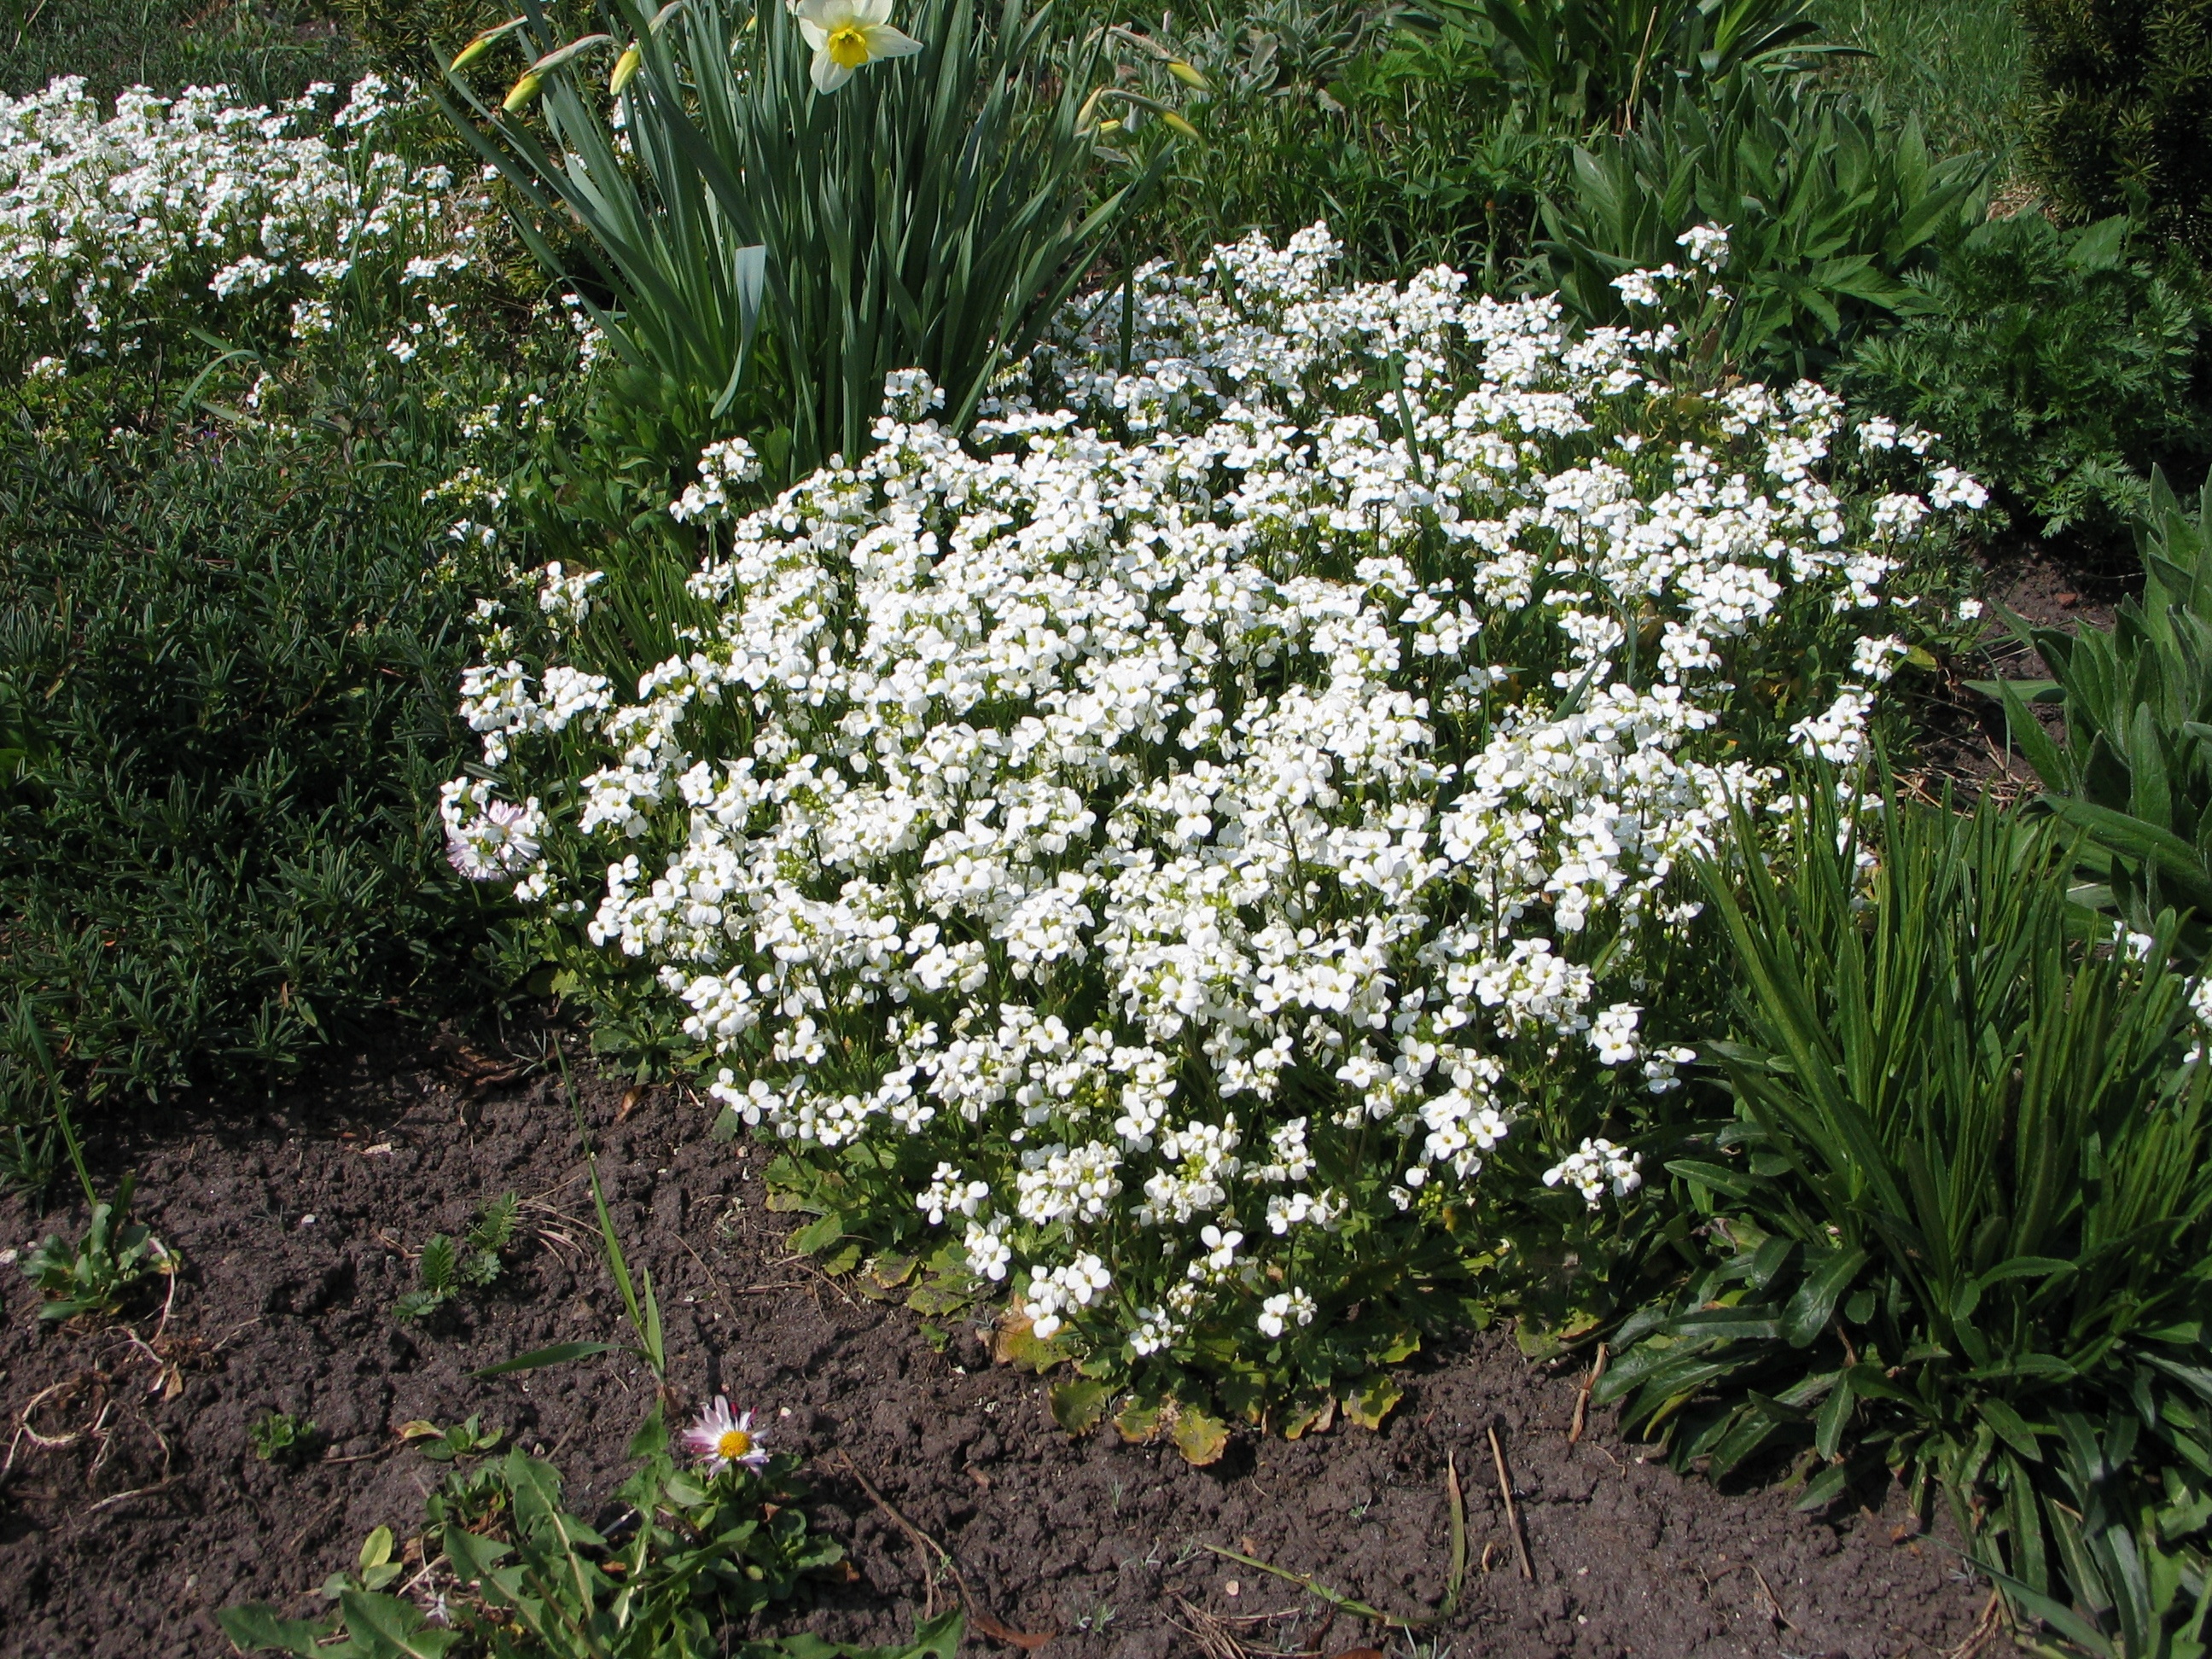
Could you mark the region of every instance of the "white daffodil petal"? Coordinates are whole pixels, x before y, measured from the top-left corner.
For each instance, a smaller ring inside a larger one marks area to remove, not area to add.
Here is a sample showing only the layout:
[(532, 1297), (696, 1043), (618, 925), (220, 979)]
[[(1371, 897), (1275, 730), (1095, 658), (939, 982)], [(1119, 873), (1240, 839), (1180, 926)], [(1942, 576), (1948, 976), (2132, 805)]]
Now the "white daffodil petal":
[(829, 31), (824, 26), (802, 15), (797, 21), (803, 37), (811, 49), (818, 53), (826, 49)]
[(824, 50), (815, 53), (811, 64), (811, 79), (816, 92), (824, 94), (833, 93), (850, 80), (854, 71), (836, 63)]
[(901, 58), (916, 53), (923, 49), (922, 43), (887, 25), (877, 24), (865, 27), (863, 31), (871, 60)]
[(885, 23), (892, 12), (892, 0), (852, 0), (849, 6), (852, 22), (866, 29)]

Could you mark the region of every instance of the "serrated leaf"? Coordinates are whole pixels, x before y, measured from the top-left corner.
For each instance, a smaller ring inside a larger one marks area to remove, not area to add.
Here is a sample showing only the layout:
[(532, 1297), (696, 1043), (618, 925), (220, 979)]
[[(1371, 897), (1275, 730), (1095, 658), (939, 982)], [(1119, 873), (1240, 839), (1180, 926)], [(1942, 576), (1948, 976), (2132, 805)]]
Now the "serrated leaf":
[(283, 1618), (271, 1607), (262, 1602), (219, 1609), (216, 1619), (228, 1638), (240, 1650), (249, 1652), (273, 1650), (311, 1658), (317, 1653), (317, 1638), (329, 1628), (329, 1623)]
[(960, 1310), (971, 1304), (975, 1298), (964, 1281), (945, 1278), (936, 1278), (926, 1281), (915, 1288), (907, 1297), (906, 1307), (923, 1318), (937, 1317)]
[(1381, 1374), (1367, 1378), (1343, 1395), (1343, 1410), (1347, 1419), (1370, 1430), (1378, 1430), (1386, 1416), (1403, 1398), (1403, 1390), (1393, 1378)]
[(1010, 1313), (999, 1327), (994, 1342), (994, 1355), (1000, 1362), (1040, 1373), (1070, 1358), (1070, 1351), (1056, 1338), (1048, 1341), (1035, 1336), (1032, 1321), (1025, 1316)]
[(1194, 1467), (1206, 1467), (1217, 1462), (1224, 1455), (1229, 1441), (1228, 1424), (1200, 1410), (1184, 1407), (1177, 1411), (1170, 1431), (1171, 1439), (1186, 1462)]
[(1156, 1401), (1146, 1401), (1133, 1398), (1123, 1406), (1112, 1419), (1115, 1429), (1125, 1443), (1134, 1444), (1149, 1443), (1159, 1436), (1164, 1415), (1163, 1403)]

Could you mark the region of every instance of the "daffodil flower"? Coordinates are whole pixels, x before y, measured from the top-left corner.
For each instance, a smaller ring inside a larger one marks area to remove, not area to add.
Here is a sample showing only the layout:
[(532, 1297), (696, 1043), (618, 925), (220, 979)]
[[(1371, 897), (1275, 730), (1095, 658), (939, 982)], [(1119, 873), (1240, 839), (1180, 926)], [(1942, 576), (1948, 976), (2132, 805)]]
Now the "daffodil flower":
[(813, 52), (810, 76), (817, 93), (829, 94), (839, 89), (860, 68), (875, 60), (908, 56), (922, 51), (922, 44), (887, 24), (892, 0), (805, 0), (793, 9), (800, 31)]

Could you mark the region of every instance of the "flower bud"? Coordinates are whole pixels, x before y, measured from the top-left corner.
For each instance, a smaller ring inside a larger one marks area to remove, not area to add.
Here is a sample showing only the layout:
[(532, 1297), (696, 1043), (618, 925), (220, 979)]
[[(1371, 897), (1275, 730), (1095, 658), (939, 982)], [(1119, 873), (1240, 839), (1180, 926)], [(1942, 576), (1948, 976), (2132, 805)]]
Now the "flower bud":
[(1170, 111), (1161, 111), (1159, 118), (1173, 132), (1195, 142), (1203, 142), (1200, 133), (1194, 126), (1182, 116)]
[(610, 76), (609, 91), (611, 94), (618, 96), (635, 74), (641, 64), (641, 53), (638, 46), (633, 44), (621, 54)]
[(1169, 60), (1166, 66), (1170, 75), (1188, 87), (1198, 92), (1209, 92), (1212, 90), (1210, 82), (1188, 62), (1180, 59)]
[(525, 73), (514, 84), (502, 102), (502, 112), (512, 113), (526, 106), (537, 97), (542, 84), (541, 76), (533, 70)]

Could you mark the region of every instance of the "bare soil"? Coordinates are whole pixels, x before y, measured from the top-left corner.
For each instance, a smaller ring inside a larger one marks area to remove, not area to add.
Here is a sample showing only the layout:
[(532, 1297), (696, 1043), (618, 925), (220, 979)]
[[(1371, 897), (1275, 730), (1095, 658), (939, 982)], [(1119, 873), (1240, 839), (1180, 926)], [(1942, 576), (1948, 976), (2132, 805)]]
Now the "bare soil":
[[(1438, 1603), (1449, 1566), (1446, 1455), (1462, 1479), (1474, 1567), (1456, 1617), (1419, 1638), (1423, 1654), (1525, 1656), (1936, 1656), (1972, 1638), (1989, 1594), (1890, 1490), (1838, 1523), (1796, 1515), (1784, 1491), (1727, 1492), (1675, 1475), (1596, 1412), (1581, 1443), (1566, 1443), (1578, 1373), (1534, 1367), (1497, 1331), (1413, 1364), (1405, 1400), (1378, 1433), (1348, 1428), (1297, 1442), (1245, 1437), (1211, 1469), (1104, 1434), (1073, 1441), (1050, 1421), (1036, 1377), (988, 1364), (981, 1332), (961, 1327), (938, 1349), (912, 1313), (854, 1297), (785, 1248), (791, 1219), (762, 1207), (762, 1150), (710, 1139), (708, 1111), (677, 1091), (580, 1085), (616, 1222), (634, 1259), (650, 1267), (665, 1306), (674, 1388), (687, 1410), (722, 1391), (809, 1456), (814, 1520), (847, 1543), (856, 1576), (816, 1588), (785, 1626), (884, 1641), (902, 1632), (924, 1595), (924, 1563), (842, 1461), (954, 1556), (986, 1611), (1020, 1632), (1049, 1632), (1052, 1659), (1408, 1650), (1407, 1639), (1341, 1615), (1324, 1632), (1321, 1603), (1296, 1586), (1208, 1553), (1207, 1543), (1241, 1552), (1409, 1617)], [(482, 1414), (564, 1470), (573, 1507), (590, 1517), (623, 1477), (623, 1449), (652, 1401), (649, 1381), (631, 1363), (599, 1360), (482, 1382), (470, 1370), (549, 1342), (617, 1339), (622, 1314), (589, 1224), (590, 1200), (570, 1116), (544, 1078), (472, 1092), (447, 1054), (392, 1051), (266, 1109), (155, 1117), (162, 1130), (100, 1137), (94, 1167), (104, 1185), (137, 1168), (143, 1215), (185, 1261), (173, 1299), (122, 1327), (40, 1329), (30, 1287), (13, 1267), (0, 1271), (0, 1653), (10, 1659), (154, 1659), (227, 1653), (214, 1610), (253, 1598), (310, 1612), (315, 1587), (380, 1523), (410, 1536), (441, 1468), (396, 1438), (401, 1424)], [(483, 1199), (520, 1192), (532, 1231), (500, 1282), (427, 1331), (395, 1323), (390, 1304), (415, 1281), (410, 1255), (434, 1231), (459, 1231)], [(256, 1459), (247, 1428), (272, 1409), (311, 1418), (327, 1437), (319, 1460), (291, 1469)], [(76, 1208), (41, 1217), (14, 1197), (0, 1202), (0, 1246), (83, 1226)], [(1498, 1428), (1534, 1576), (1520, 1577), (1486, 1435)]]

